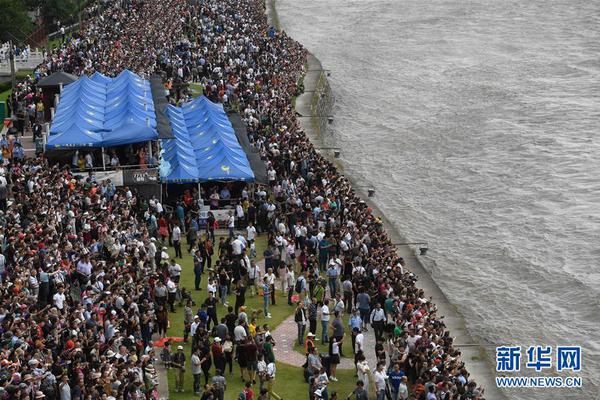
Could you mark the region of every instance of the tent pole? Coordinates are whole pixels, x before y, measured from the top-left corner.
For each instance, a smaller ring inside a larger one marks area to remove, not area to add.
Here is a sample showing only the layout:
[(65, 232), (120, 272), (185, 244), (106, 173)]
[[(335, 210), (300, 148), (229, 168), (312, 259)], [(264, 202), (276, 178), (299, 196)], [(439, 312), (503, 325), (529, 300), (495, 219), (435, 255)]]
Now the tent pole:
[(203, 206), (203, 201), (201, 191), (201, 184), (202, 183), (198, 182), (198, 206)]
[(102, 152), (102, 160), (103, 170), (106, 171), (105, 156), (105, 151), (104, 147), (101, 148)]
[(152, 142), (150, 141), (148, 141), (148, 150), (149, 158), (151, 161), (153, 157), (152, 148)]

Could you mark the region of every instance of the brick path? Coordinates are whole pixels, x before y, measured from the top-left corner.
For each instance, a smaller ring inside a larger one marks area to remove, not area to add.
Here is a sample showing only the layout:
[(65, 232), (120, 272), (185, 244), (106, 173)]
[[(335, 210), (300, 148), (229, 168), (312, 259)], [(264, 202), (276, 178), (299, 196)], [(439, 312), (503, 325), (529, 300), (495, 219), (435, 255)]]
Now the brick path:
[[(292, 314), (273, 330), (271, 333), (276, 343), (274, 350), (277, 361), (294, 366), (301, 367), (306, 360), (305, 356), (293, 348), (294, 344), (297, 340), (297, 326), (294, 320), (294, 315)], [(376, 343), (374, 334), (372, 329), (364, 333), (364, 345), (367, 350), (365, 355), (370, 366), (373, 370), (377, 363), (374, 349)], [(354, 359), (345, 357), (340, 359), (339, 369), (354, 369)]]

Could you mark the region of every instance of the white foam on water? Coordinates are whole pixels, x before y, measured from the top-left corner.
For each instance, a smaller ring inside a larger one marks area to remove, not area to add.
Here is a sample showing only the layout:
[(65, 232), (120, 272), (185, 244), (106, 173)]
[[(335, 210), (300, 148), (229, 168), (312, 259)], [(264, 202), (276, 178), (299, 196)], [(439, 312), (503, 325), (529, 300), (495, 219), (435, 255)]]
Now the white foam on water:
[[(286, 31), (312, 51), (331, 72), (330, 82), (336, 98), (334, 130), (327, 144), (341, 146), (345, 171), (359, 182), (376, 186), (376, 202), (398, 229), (410, 239), (429, 241), (429, 266), (435, 280), (465, 317), (470, 332), (482, 341), (499, 344), (532, 345), (581, 345), (583, 349), (583, 391), (563, 393), (598, 393), (591, 388), (600, 385), (600, 326), (598, 320), (600, 316), (600, 155), (600, 5), (587, 1), (473, 1), (277, 0), (278, 15)], [(558, 392), (537, 391), (509, 392), (514, 399), (546, 399)]]

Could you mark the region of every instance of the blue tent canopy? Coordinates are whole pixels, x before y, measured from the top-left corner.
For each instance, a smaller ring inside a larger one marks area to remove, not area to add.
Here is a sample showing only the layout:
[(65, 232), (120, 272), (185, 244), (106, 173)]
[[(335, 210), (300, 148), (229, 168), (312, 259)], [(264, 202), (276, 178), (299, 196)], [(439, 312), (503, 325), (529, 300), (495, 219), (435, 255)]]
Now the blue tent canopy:
[(64, 88), (50, 130), (47, 148), (67, 147), (112, 147), (158, 139), (155, 110), (150, 86), (150, 82), (125, 69), (118, 77), (111, 78), (96, 72), (90, 77), (85, 76)]
[(179, 107), (168, 106), (167, 112), (175, 139), (162, 140), (161, 168), (160, 172), (161, 180), (165, 182), (203, 182), (212, 180), (231, 181), (254, 181), (254, 175), (246, 155), (239, 143), (222, 105), (210, 102), (206, 97), (202, 96)]

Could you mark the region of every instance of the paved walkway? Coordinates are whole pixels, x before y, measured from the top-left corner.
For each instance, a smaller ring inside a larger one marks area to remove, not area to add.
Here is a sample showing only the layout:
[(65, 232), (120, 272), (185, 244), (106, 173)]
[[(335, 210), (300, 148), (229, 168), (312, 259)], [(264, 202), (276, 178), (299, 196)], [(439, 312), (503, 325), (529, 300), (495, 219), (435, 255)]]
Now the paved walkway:
[[(297, 327), (293, 313), (274, 329), (271, 333), (274, 338), (277, 345), (274, 350), (277, 361), (294, 366), (300, 367), (305, 363), (306, 357), (298, 351), (294, 349), (294, 345), (297, 341)], [(364, 343), (366, 351), (365, 355), (370, 366), (373, 370), (377, 363), (374, 347), (376, 343), (374, 334), (372, 329), (364, 333)], [(354, 370), (354, 358), (342, 357), (338, 369)], [(347, 337), (350, 334), (346, 332)]]
[(159, 400), (165, 400), (169, 399), (169, 392), (168, 379), (167, 370), (161, 363), (157, 361), (155, 365), (158, 376), (158, 390)]

